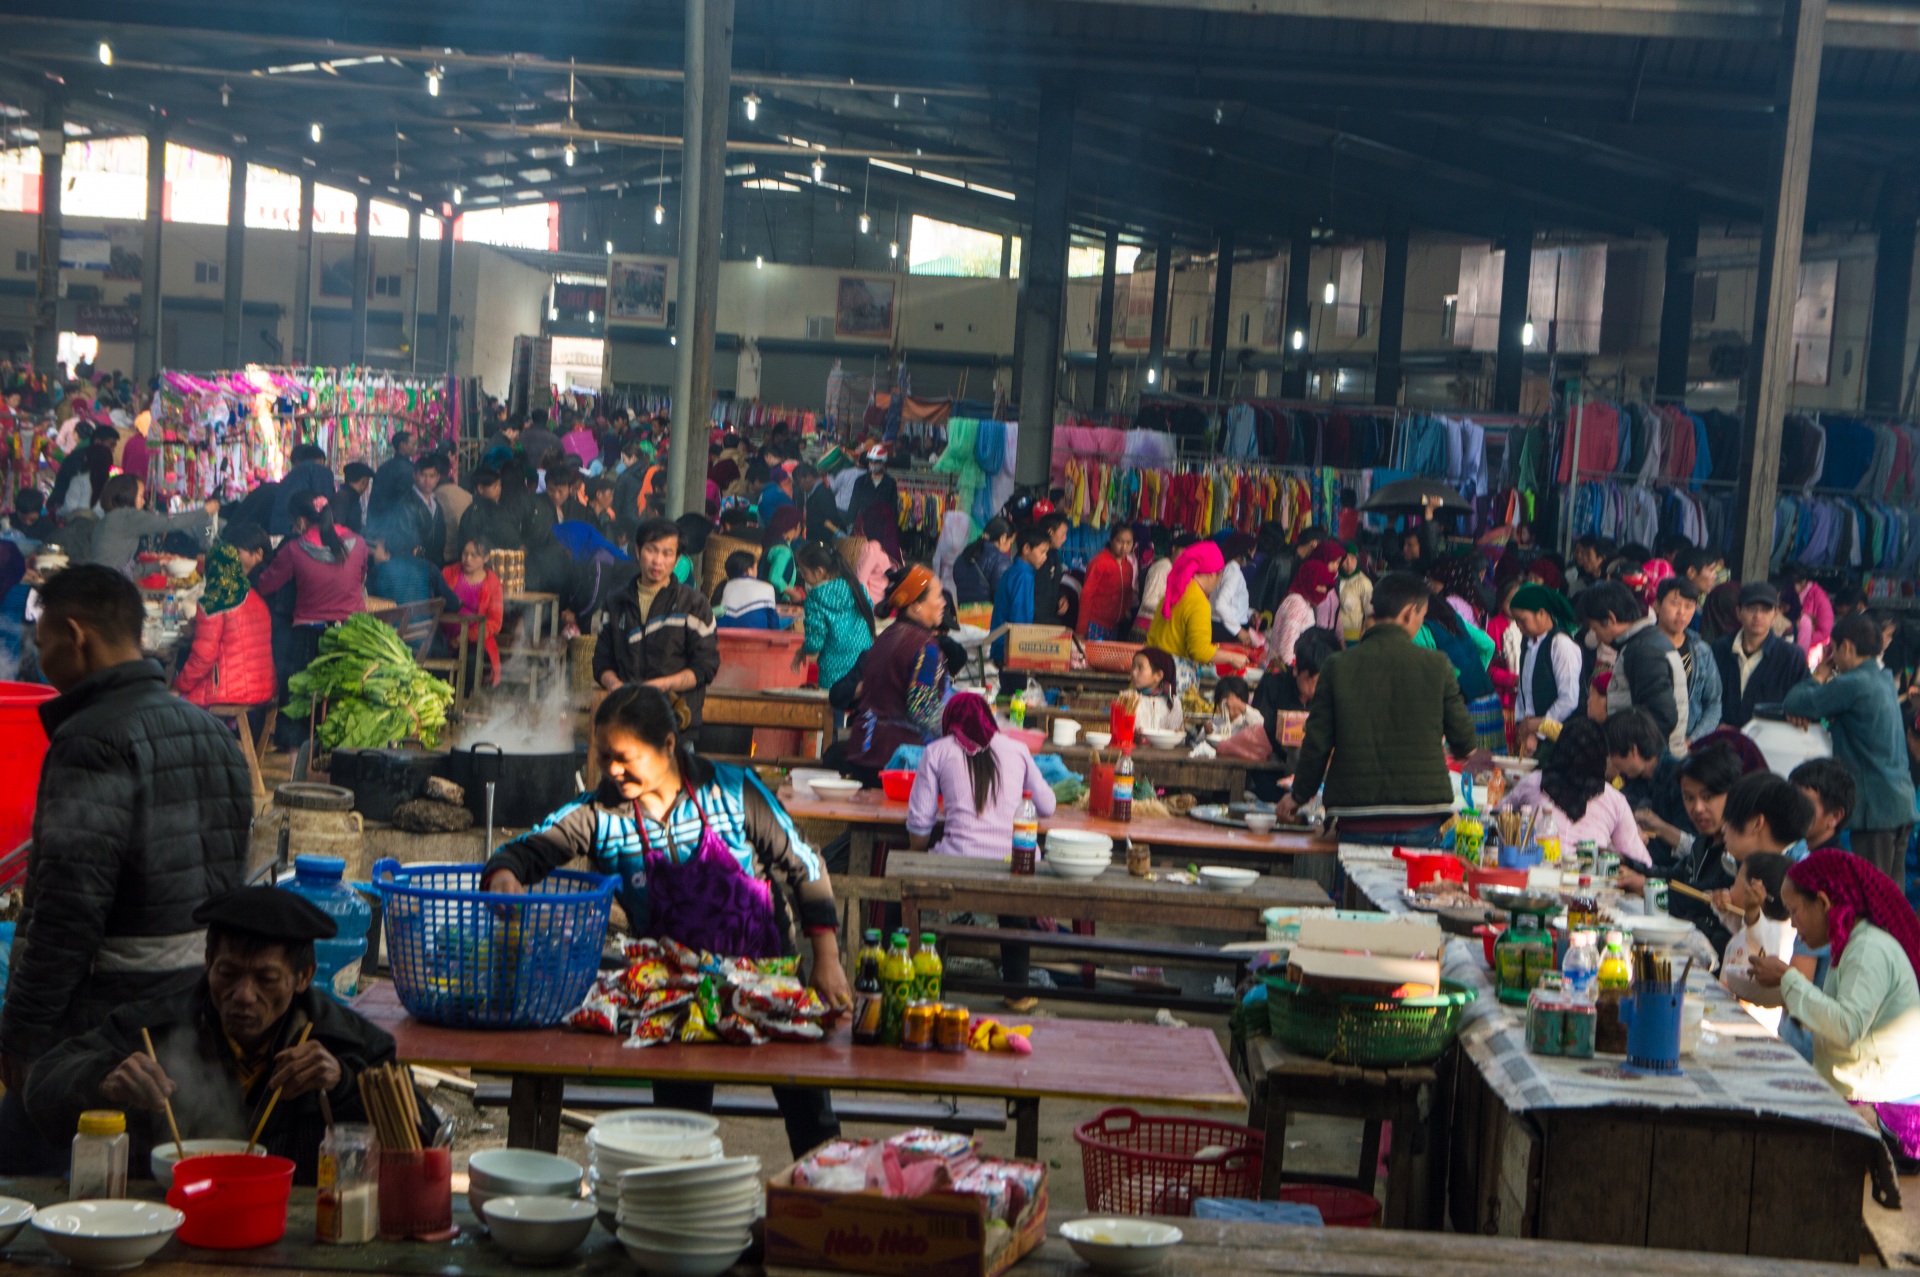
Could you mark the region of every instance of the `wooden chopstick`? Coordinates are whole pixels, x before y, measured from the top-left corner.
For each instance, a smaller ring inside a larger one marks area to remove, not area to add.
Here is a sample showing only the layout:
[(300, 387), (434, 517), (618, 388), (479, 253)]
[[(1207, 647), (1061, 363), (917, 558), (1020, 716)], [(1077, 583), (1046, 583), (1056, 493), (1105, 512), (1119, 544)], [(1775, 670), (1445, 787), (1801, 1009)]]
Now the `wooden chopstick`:
[[(185, 1160), (184, 1146), (170, 1101), (163, 1097), (163, 1108), (176, 1148), (176, 1160)], [(144, 1025), (141, 1029), (141, 1035), (149, 1058), (158, 1066), (159, 1062), (148, 1030)]]
[(1667, 881), (1670, 889), (1697, 900), (1711, 904), (1713, 899), (1710, 894), (1678, 880), (1669, 878)]
[[(258, 1143), (265, 1126), (271, 1115), (281, 1094), (281, 1088), (276, 1087), (272, 1092), (247, 1145), (250, 1152)], [(312, 1030), (312, 1022), (310, 1020), (302, 1029), (294, 1045), (296, 1047), (305, 1043)]]

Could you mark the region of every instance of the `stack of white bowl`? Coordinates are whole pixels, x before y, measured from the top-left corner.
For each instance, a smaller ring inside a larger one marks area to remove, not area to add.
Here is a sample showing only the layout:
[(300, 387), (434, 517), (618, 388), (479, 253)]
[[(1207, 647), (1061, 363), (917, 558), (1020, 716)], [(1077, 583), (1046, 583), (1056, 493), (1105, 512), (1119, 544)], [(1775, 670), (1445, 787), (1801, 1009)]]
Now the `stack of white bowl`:
[(675, 1110), (635, 1109), (610, 1112), (598, 1119), (586, 1138), (590, 1163), (586, 1178), (604, 1224), (613, 1232), (620, 1203), (620, 1176), (627, 1171), (719, 1158), (723, 1152), (716, 1119), (709, 1115)]
[(724, 1158), (631, 1170), (620, 1175), (617, 1237), (632, 1259), (654, 1277), (716, 1277), (731, 1267), (752, 1242), (751, 1225), (764, 1213), (759, 1159), (752, 1157)]
[(475, 1217), (486, 1221), (483, 1208), (489, 1200), (508, 1197), (524, 1198), (539, 1197), (579, 1199), (584, 1172), (580, 1165), (564, 1157), (530, 1149), (499, 1148), (472, 1153), (468, 1163), (468, 1205)]
[(1076, 880), (1089, 880), (1102, 874), (1111, 864), (1113, 843), (1111, 838), (1104, 835), (1069, 829), (1048, 830), (1046, 841), (1045, 860), (1050, 870), (1059, 877)]

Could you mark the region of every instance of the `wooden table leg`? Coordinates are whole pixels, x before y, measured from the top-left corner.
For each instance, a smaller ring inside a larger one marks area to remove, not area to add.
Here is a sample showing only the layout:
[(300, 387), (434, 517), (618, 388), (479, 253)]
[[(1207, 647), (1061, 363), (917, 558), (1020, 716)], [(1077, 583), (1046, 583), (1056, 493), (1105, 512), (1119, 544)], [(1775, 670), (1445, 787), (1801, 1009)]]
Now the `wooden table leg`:
[(870, 826), (855, 824), (848, 827), (849, 841), (849, 875), (856, 877), (873, 877), (875, 838)]
[(1260, 1197), (1264, 1200), (1278, 1200), (1282, 1184), (1286, 1147), (1287, 1106), (1285, 1088), (1270, 1077), (1255, 1085), (1265, 1089), (1264, 1136)]
[(1036, 1159), (1039, 1155), (1039, 1100), (1036, 1096), (1009, 1099), (1008, 1106), (1015, 1123), (1015, 1156), (1024, 1159)]
[(512, 1078), (509, 1100), (509, 1127), (507, 1141), (509, 1147), (535, 1149), (551, 1153), (558, 1152), (564, 1085), (564, 1077), (541, 1074), (516, 1074)]

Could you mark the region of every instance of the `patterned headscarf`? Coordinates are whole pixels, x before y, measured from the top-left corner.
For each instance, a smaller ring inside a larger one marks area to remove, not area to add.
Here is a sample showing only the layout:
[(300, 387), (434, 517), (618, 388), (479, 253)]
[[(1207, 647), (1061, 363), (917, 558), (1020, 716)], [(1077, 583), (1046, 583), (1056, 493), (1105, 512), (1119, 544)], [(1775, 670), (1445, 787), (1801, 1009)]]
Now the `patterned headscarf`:
[(1920, 918), (1890, 878), (1856, 854), (1839, 850), (1820, 850), (1788, 869), (1788, 878), (1806, 894), (1825, 894), (1830, 902), (1828, 921), (1832, 960), (1837, 964), (1855, 926), (1865, 920), (1887, 932), (1899, 943), (1916, 972), (1920, 974)]
[(1462, 599), (1478, 612), (1481, 606), (1480, 581), (1482, 573), (1477, 557), (1471, 554), (1460, 554), (1442, 560), (1429, 572), (1429, 576), (1441, 582), (1446, 592)]
[(214, 543), (207, 556), (205, 589), (201, 598), (201, 605), (208, 615), (215, 615), (232, 609), (244, 602), (251, 587), (237, 550), (223, 539)]
[(1174, 560), (1161, 610), (1162, 618), (1170, 618), (1174, 607), (1196, 576), (1221, 572), (1224, 567), (1224, 560), (1219, 546), (1212, 541), (1199, 541), (1182, 551)]
[(942, 720), (942, 733), (956, 739), (966, 756), (976, 755), (988, 747), (998, 728), (988, 704), (982, 696), (971, 692), (958, 692), (950, 698), (944, 710)]

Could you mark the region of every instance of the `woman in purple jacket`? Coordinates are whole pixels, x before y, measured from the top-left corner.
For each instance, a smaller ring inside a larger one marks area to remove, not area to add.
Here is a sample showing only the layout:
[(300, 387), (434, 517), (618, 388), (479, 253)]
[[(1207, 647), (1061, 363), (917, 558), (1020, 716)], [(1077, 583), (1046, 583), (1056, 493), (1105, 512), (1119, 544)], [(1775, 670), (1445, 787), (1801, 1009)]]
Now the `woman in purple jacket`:
[[(281, 542), (271, 562), (263, 569), (255, 587), (262, 596), (269, 596), (291, 583), (295, 594), (285, 668), (279, 671), (281, 699), (286, 700), (286, 679), (306, 668), (319, 653), (319, 636), (330, 625), (366, 610), (365, 589), (369, 549), (364, 538), (334, 524), (328, 499), (317, 494), (306, 494), (296, 498), (291, 507), (291, 534)], [(306, 723), (292, 721), (283, 709), (277, 734), (287, 748), (306, 734)]]

